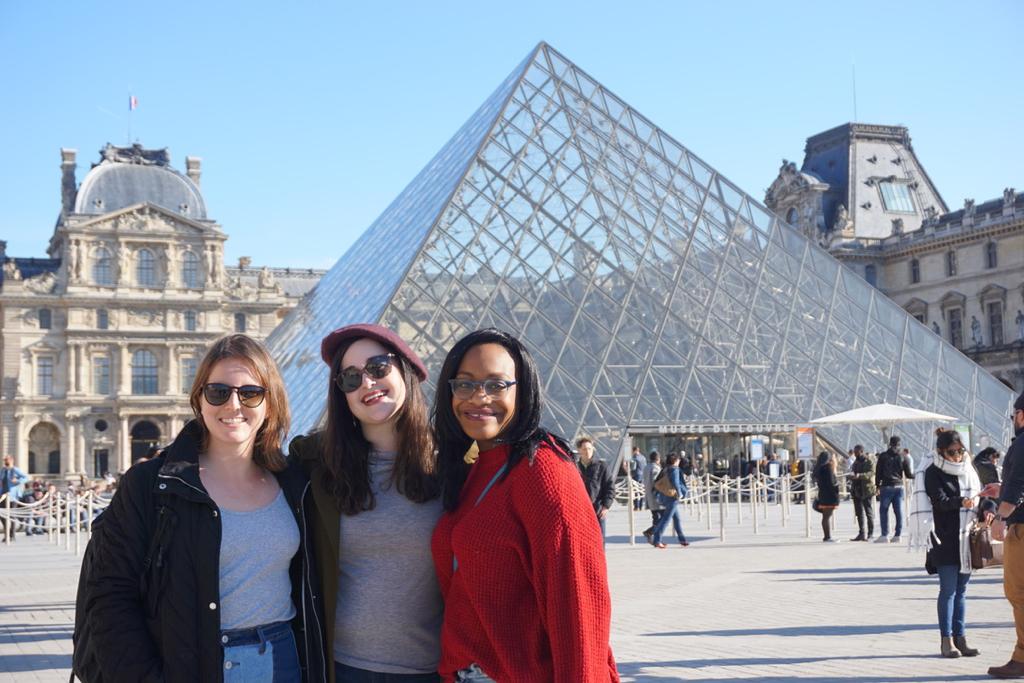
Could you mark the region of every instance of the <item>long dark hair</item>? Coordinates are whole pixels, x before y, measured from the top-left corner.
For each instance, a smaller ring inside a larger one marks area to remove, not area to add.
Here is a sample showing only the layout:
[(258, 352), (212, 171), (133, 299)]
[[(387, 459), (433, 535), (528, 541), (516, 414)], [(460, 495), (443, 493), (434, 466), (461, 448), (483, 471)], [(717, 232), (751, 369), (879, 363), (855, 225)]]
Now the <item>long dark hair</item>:
[(461, 491), (471, 466), (464, 461), (465, 454), (473, 440), (465, 434), (452, 409), (452, 396), (449, 380), (455, 377), (466, 353), (475, 346), (491, 343), (500, 345), (509, 353), (515, 362), (516, 398), (515, 412), (511, 421), (500, 434), (497, 442), (510, 444), (506, 471), (502, 479), (522, 460), (526, 459), (532, 464), (538, 445), (545, 442), (564, 459), (571, 459), (571, 448), (564, 440), (548, 432), (540, 426), (542, 407), (541, 387), (535, 363), (530, 353), (518, 339), (507, 333), (494, 328), (487, 328), (470, 333), (458, 341), (447, 354), (438, 378), (431, 417), (438, 454), (438, 472), (444, 509), (451, 512), (457, 508)]
[[(335, 500), (341, 513), (352, 516), (376, 507), (369, 472), (369, 454), (372, 447), (363, 434), (361, 426), (349, 408), (346, 397), (334, 381), (340, 370), (345, 351), (362, 337), (347, 340), (338, 347), (332, 360), (328, 391), (327, 424), (323, 434), (321, 456), (325, 471), (324, 486)], [(397, 416), (398, 450), (390, 480), (399, 492), (411, 501), (420, 503), (436, 498), (438, 494), (436, 459), (427, 414), (426, 404), (417, 375), (405, 357), (395, 349), (384, 345), (395, 357), (406, 388), (405, 401)]]

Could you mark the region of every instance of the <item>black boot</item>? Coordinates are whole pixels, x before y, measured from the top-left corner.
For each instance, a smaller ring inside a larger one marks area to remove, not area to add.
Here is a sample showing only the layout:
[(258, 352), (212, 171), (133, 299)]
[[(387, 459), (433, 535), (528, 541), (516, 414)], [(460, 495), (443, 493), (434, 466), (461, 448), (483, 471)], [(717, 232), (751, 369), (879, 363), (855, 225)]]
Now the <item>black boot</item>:
[(940, 646), (941, 656), (945, 658), (959, 658), (961, 653), (954, 649), (951, 637), (941, 637), (940, 642)]
[(953, 643), (957, 650), (959, 650), (962, 655), (966, 657), (970, 657), (977, 656), (980, 652), (979, 650), (968, 646), (964, 635), (954, 636), (952, 637)]

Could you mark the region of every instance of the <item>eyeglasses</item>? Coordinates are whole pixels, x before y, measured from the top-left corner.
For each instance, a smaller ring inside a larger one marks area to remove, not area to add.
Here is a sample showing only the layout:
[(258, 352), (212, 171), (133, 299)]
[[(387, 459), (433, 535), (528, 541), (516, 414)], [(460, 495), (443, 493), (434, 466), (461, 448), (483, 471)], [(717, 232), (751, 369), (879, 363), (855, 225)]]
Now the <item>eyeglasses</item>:
[(951, 448), (946, 449), (946, 453), (953, 455), (961, 455), (966, 452), (965, 448), (961, 447)]
[(267, 392), (266, 388), (256, 385), (231, 386), (221, 383), (208, 383), (203, 388), (203, 396), (208, 403), (213, 406), (220, 406), (224, 404), (230, 399), (232, 392), (237, 392), (239, 403), (247, 408), (256, 408), (262, 404)]
[(461, 400), (469, 399), (475, 395), (480, 388), (483, 388), (485, 394), (490, 397), (495, 398), (500, 396), (509, 388), (518, 382), (512, 380), (490, 379), (480, 381), (464, 379), (450, 379), (449, 384), (452, 392), (455, 397)]
[(363, 384), (363, 374), (375, 380), (383, 379), (390, 371), (396, 354), (388, 353), (370, 357), (362, 369), (351, 365), (339, 372), (335, 379), (335, 383), (342, 392), (349, 393), (357, 390)]

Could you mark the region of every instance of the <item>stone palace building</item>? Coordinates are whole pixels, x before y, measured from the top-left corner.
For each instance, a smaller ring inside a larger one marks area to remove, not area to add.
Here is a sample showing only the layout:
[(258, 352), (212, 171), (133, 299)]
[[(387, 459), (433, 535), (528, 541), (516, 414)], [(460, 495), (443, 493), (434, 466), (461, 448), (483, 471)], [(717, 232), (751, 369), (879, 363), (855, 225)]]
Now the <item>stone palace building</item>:
[(981, 202), (965, 198), (962, 208), (950, 211), (915, 153), (906, 127), (848, 123), (808, 138), (801, 167), (786, 160), (766, 194), (765, 204), (821, 245), (931, 329), (1015, 391), (1024, 390), (1024, 194), (1007, 187), (1000, 197)]
[(0, 240), (0, 452), (13, 455), (17, 465), (34, 474), (84, 474), (91, 477), (123, 470), (155, 444), (168, 442), (192, 415), (187, 396), (197, 365), (209, 342), (227, 333), (240, 332), (264, 339), (300, 298), (317, 283), (323, 271), (252, 267), (246, 257), (235, 267), (225, 267), (223, 256), (227, 235), (209, 215), (200, 187), (200, 158), (186, 157), (184, 175), (171, 166), (168, 150), (107, 145), (80, 184), (76, 183), (76, 150), (62, 149), (61, 209), (45, 258), (8, 257), (5, 243)]

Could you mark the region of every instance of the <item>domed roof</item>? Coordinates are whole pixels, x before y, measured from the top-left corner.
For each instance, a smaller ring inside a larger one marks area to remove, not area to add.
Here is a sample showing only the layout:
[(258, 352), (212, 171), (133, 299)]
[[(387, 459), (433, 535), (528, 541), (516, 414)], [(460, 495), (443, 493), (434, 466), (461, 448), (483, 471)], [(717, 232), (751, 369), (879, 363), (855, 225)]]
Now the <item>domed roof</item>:
[(108, 145), (101, 152), (102, 160), (87, 173), (78, 190), (73, 212), (83, 214), (104, 214), (133, 205), (146, 202), (156, 205), (194, 220), (206, 220), (206, 206), (199, 188), (191, 179), (171, 168), (167, 150), (147, 150), (137, 144), (124, 148)]

